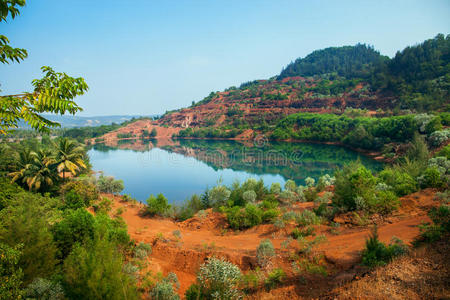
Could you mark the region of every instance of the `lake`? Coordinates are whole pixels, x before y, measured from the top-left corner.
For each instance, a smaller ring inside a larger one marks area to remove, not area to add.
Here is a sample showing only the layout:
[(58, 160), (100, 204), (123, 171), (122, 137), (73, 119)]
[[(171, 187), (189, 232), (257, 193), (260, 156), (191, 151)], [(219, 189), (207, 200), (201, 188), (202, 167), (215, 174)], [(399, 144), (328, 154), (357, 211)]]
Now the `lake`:
[(298, 184), (304, 184), (305, 178), (310, 177), (317, 179), (327, 173), (331, 175), (345, 164), (359, 159), (365, 166), (373, 170), (378, 170), (382, 168), (382, 164), (354, 151), (339, 146), (319, 144), (259, 141), (255, 142), (247, 142), (212, 140), (120, 140), (111, 145), (98, 144), (91, 147), (88, 152), (93, 170), (98, 171), (124, 181), (125, 188), (122, 194), (128, 194), (140, 201), (144, 201), (152, 194), (162, 193), (168, 198), (170, 203), (180, 203), (195, 193), (200, 194), (208, 187), (212, 187), (220, 181), (227, 185), (231, 184), (235, 179), (241, 182), (251, 177), (264, 180), (266, 187), (277, 181), (283, 186), (286, 180), (292, 179)]

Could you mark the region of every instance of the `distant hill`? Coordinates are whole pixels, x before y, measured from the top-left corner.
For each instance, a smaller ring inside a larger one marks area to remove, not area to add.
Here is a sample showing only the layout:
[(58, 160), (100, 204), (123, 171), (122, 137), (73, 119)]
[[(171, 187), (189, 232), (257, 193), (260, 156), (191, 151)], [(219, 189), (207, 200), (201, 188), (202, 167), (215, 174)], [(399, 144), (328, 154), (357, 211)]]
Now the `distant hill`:
[[(151, 123), (159, 128), (186, 128), (179, 132), (179, 136), (239, 138), (249, 135), (250, 131), (267, 132), (274, 129), (278, 123), (289, 115), (302, 112), (337, 114), (361, 114), (367, 116), (383, 116), (427, 112), (442, 112), (450, 110), (450, 35), (439, 34), (435, 37), (397, 52), (393, 59), (382, 55), (371, 46), (360, 44), (354, 46), (332, 47), (315, 51), (303, 58), (299, 58), (285, 67), (279, 75), (265, 80), (256, 80), (244, 83), (237, 87), (233, 86), (221, 92), (212, 92), (202, 100), (195, 102), (189, 107), (166, 112), (162, 117)], [(129, 128), (125, 127), (121, 129), (122, 135), (128, 130), (135, 135), (148, 129), (130, 124)]]
[[(61, 124), (61, 128), (91, 127), (94, 126), (109, 125), (113, 123), (118, 124), (132, 119), (142, 117), (135, 115), (123, 115), (101, 116), (95, 116), (89, 117), (66, 115), (43, 115), (44, 117), (49, 119), (49, 120), (57, 122)], [(25, 129), (29, 128), (25, 122), (21, 122), (18, 128)], [(148, 117), (153, 117), (152, 115)]]

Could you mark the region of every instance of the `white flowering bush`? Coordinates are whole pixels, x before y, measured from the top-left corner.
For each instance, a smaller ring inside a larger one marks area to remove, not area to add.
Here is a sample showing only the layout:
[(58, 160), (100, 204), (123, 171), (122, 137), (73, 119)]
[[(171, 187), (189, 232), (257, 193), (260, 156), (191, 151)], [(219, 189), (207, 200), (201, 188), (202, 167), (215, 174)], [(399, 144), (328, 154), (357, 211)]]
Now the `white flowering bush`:
[(436, 131), (431, 134), (430, 135), (428, 140), (433, 147), (439, 147), (450, 139), (450, 129), (443, 129), (445, 130)]
[(257, 249), (256, 253), (258, 264), (263, 268), (267, 266), (275, 255), (275, 251), (274, 247), (272, 243), (269, 239), (265, 239), (264, 241), (263, 239)]
[(256, 200), (257, 195), (255, 191), (251, 190), (247, 190), (249, 191), (245, 191), (242, 195), (243, 200), (247, 203), (254, 203)]
[(29, 284), (25, 290), (26, 299), (30, 298), (35, 299), (50, 300), (54, 300), (65, 299), (64, 292), (62, 286), (58, 283), (54, 283), (46, 279), (40, 278), (35, 278), (32, 283)]
[(434, 117), (433, 115), (429, 115), (425, 113), (421, 114), (418, 114), (414, 116), (414, 119), (419, 128), (419, 130), (422, 134), (423, 133), (426, 131), (426, 127), (428, 124)]
[(242, 274), (238, 267), (222, 258), (221, 259), (215, 258), (211, 258), (204, 264), (200, 268), (197, 278), (202, 294), (207, 295), (208, 299), (240, 299), (243, 297), (237, 287)]

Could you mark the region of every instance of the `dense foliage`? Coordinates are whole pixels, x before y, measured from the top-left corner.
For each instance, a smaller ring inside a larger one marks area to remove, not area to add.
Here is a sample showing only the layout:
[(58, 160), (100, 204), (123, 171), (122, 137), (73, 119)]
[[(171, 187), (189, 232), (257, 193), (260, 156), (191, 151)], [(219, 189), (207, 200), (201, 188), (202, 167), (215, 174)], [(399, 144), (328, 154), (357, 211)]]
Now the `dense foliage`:
[(312, 76), (330, 73), (334, 73), (347, 78), (362, 77), (369, 77), (375, 68), (384, 62), (388, 58), (381, 55), (371, 47), (364, 44), (358, 44), (354, 46), (332, 47), (321, 50), (317, 50), (308, 55), (304, 58), (299, 58), (290, 64), (280, 73), (279, 78), (298, 76)]

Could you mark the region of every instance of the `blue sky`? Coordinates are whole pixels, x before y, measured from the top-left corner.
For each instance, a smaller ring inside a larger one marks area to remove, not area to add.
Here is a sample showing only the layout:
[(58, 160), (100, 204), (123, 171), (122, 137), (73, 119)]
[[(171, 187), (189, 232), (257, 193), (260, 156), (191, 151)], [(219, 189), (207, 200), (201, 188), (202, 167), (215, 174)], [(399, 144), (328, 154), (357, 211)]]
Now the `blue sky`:
[(284, 66), (298, 57), (303, 57), (314, 50), (330, 46), (353, 45), (359, 42), (372, 45), (383, 54), (391, 56), (406, 46), (418, 43), (439, 33), (449, 34), (450, 25), (450, 1), (394, 1), (321, 1), (247, 0), (208, 1), (96, 0), (28, 0), (19, 17), (6, 23), (0, 23), (0, 32), (10, 39), (13, 46), (27, 49), (30, 57), (20, 64), (2, 65), (0, 69), (1, 94), (7, 94), (30, 90), (30, 80), (40, 77), (40, 66), (47, 65), (73, 76), (83, 76), (90, 87), (89, 92), (76, 100), (85, 109), (80, 115), (142, 114), (147, 115), (187, 106), (194, 100), (200, 100), (211, 92), (256, 79), (266, 79), (279, 73)]

